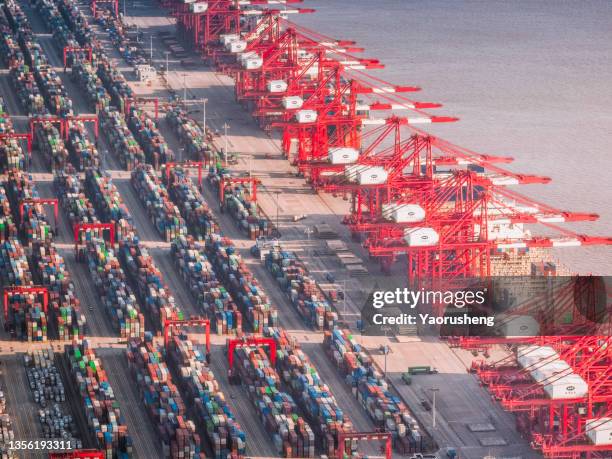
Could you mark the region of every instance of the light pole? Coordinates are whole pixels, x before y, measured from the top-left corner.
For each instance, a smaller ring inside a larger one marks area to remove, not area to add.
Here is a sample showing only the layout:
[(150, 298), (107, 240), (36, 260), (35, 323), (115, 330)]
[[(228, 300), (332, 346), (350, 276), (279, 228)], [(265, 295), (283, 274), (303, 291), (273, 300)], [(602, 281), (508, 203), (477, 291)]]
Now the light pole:
[(280, 233), (279, 226), (279, 199), (280, 191), (275, 191), (276, 199), (276, 229), (278, 233)]
[(184, 89), (183, 94), (183, 101), (184, 109), (187, 110), (187, 91), (186, 78), (187, 74), (183, 73), (183, 83)]
[(208, 101), (207, 97), (202, 99), (203, 105), (203, 131), (204, 139), (202, 140), (205, 140), (206, 136), (206, 105)]
[(432, 426), (434, 430), (436, 427), (436, 393), (439, 392), (439, 388), (431, 388), (429, 389), (432, 393)]
[(224, 145), (225, 143), (224, 150), (224, 157), (225, 165), (227, 168), (228, 163), (227, 160), (228, 144), (227, 129), (231, 126), (229, 126), (226, 121), (223, 126), (224, 130)]
[(150, 37), (150, 58), (151, 66), (153, 66), (153, 34), (151, 34)]
[(307, 227), (304, 231), (307, 236), (308, 241), (307, 250), (307, 255), (310, 256), (310, 236), (314, 231), (311, 227)]
[(126, 16), (126, 10), (127, 0), (123, 0), (123, 15), (125, 19)]
[(346, 289), (346, 284), (347, 280), (345, 278), (343, 281), (343, 314), (346, 315), (346, 294), (347, 290)]
[(386, 345), (387, 332), (390, 331), (390, 327), (384, 326), (386, 327), (381, 327), (381, 329), (384, 333), (385, 339), (385, 344), (383, 345), (384, 363), (384, 379), (388, 378), (387, 377), (387, 355), (389, 352), (389, 347), (387, 343)]
[(170, 52), (169, 51), (165, 51), (164, 53), (166, 58), (166, 78), (168, 78), (169, 70), (169, 56)]

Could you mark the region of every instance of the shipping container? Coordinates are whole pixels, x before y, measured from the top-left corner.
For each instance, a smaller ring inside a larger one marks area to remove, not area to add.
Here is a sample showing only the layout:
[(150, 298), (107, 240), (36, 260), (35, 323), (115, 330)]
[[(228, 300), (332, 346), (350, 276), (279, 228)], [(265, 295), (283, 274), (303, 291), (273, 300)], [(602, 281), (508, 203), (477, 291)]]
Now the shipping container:
[(212, 138), (205, 136), (202, 128), (193, 120), (178, 106), (171, 106), (166, 112), (166, 118), (175, 133), (179, 138), (181, 143), (184, 147), (187, 155), (186, 159), (214, 163), (218, 160), (211, 146), (212, 142)]
[(131, 173), (131, 183), (140, 200), (146, 208), (148, 214), (161, 236), (168, 242), (187, 234), (187, 228), (178, 208), (171, 200), (165, 186), (158, 177), (156, 173), (150, 165), (140, 165)]
[(49, 292), (49, 315), (52, 321), (54, 330), (54, 338), (64, 341), (81, 340), (85, 331), (86, 320), (80, 309), (80, 303), (76, 296), (74, 285), (67, 269), (63, 258), (52, 243), (37, 243), (32, 244), (31, 263), (33, 277), (37, 285), (46, 286)]
[[(224, 184), (224, 200), (220, 203), (222, 211), (230, 214), (240, 230), (243, 234), (247, 235), (250, 239), (255, 240), (260, 237), (270, 237), (273, 233), (273, 226), (261, 211), (257, 203), (253, 201), (250, 186), (243, 184)], [(218, 193), (222, 178), (226, 175), (223, 170), (211, 166), (207, 179), (212, 188)]]
[(135, 139), (128, 127), (124, 117), (113, 108), (105, 107), (99, 111), (101, 127), (102, 131), (106, 134), (113, 154), (118, 158), (122, 166), (129, 171), (133, 169), (139, 164), (145, 164), (145, 155), (137, 141)]
[(131, 104), (128, 111), (127, 120), (128, 126), (144, 152), (147, 163), (152, 164), (156, 170), (163, 164), (174, 161), (174, 154), (171, 150), (159, 131), (155, 122), (145, 111)]
[(128, 343), (128, 364), (149, 415), (158, 428), (157, 433), (162, 445), (163, 456), (167, 458), (186, 458), (197, 459), (205, 457), (201, 449), (201, 442), (194, 423), (186, 417), (186, 407), (177, 387), (174, 383), (169, 370), (159, 349), (149, 340), (132, 339)]
[(189, 289), (198, 306), (211, 322), (212, 329), (221, 334), (239, 334), (242, 330), (242, 316), (232, 297), (223, 284), (220, 283), (206, 255), (203, 243), (194, 240), (191, 236), (177, 238), (172, 244), (171, 252), (180, 275)]
[(72, 383), (78, 392), (80, 396), (88, 426), (97, 441), (96, 448), (104, 451), (105, 457), (109, 459), (122, 459), (132, 457), (133, 451), (132, 440), (129, 434), (122, 408), (120, 407), (101, 362), (88, 341), (84, 340), (81, 344), (75, 344), (65, 347), (65, 354), (72, 376)]
[(190, 234), (199, 239), (203, 239), (210, 234), (218, 232), (218, 225), (208, 205), (186, 171), (180, 167), (176, 167), (171, 170), (169, 175), (168, 192), (170, 197), (179, 209), (189, 228)]
[(136, 235), (131, 215), (120, 194), (112, 181), (111, 176), (98, 170), (88, 169), (85, 175), (85, 190), (87, 195), (96, 208), (97, 214), (101, 221), (115, 224), (116, 239), (119, 241), (127, 237), (132, 237)]
[(323, 345), (327, 355), (344, 377), (346, 382), (350, 385), (352, 392), (377, 427), (391, 433), (396, 449), (409, 452), (423, 451), (423, 434), (414, 416), (402, 400), (391, 392), (385, 379), (365, 350), (351, 334), (349, 330), (337, 328), (325, 332)]
[(246, 447), (246, 435), (236, 420), (223, 392), (219, 388), (219, 384), (206, 362), (205, 351), (201, 345), (193, 343), (183, 333), (172, 337), (167, 350), (168, 361), (175, 373), (179, 375), (178, 383), (182, 391), (187, 394), (186, 400), (193, 407), (197, 419), (204, 429), (215, 459), (225, 459), (230, 454), (244, 456)]
[(308, 357), (299, 346), (296, 340), (292, 339), (283, 328), (266, 328), (263, 335), (273, 338), (277, 345), (277, 352), (276, 369), (286, 385), (291, 388), (291, 392), (302, 408), (314, 429), (316, 441), (325, 455), (332, 457), (336, 455), (336, 447), (339, 433), (352, 431), (353, 427), (348, 417), (344, 414), (327, 385), (322, 381), (320, 376)]
[(23, 204), (23, 220), (20, 214), (20, 207), (23, 200), (30, 199), (39, 199), (40, 197), (33, 181), (30, 175), (18, 170), (12, 170), (8, 172), (6, 183), (4, 181), (4, 187), (11, 206), (14, 220), (18, 222), (18, 227), (23, 238), (28, 244), (34, 241), (48, 242), (52, 240), (53, 234), (53, 230), (51, 226), (47, 221), (44, 206), (39, 203), (27, 203)]
[(14, 221), (9, 201), (6, 195), (5, 188), (0, 186), (0, 242), (14, 238), (18, 236), (17, 228)]
[(305, 322), (314, 328), (320, 330), (333, 328), (338, 319), (337, 313), (333, 310), (332, 306), (324, 296), (316, 281), (310, 276), (307, 268), (296, 256), (293, 252), (283, 250), (280, 246), (271, 248), (264, 256), (265, 265), (269, 272), (273, 275), (282, 291), (287, 295), (291, 302)]
[(315, 436), (309, 424), (300, 416), (298, 408), (292, 396), (281, 389), (279, 376), (266, 355), (267, 350), (260, 347), (248, 346), (234, 348), (234, 365), (232, 371), (232, 379), (239, 380), (244, 387), (256, 410), (259, 420), (270, 435), (276, 452), (283, 457), (315, 457)]
[(158, 330), (162, 330), (165, 319), (184, 319), (183, 314), (175, 304), (175, 300), (165, 282), (161, 273), (146, 249), (140, 246), (138, 238), (124, 238), (120, 243), (119, 256), (124, 268), (132, 283), (140, 300), (140, 304), (144, 306), (149, 317), (153, 322)]
[(276, 308), (272, 306), (267, 296), (241, 257), (236, 251), (231, 240), (218, 234), (211, 234), (206, 241), (206, 252), (218, 276), (234, 297), (237, 304), (244, 314), (254, 333), (262, 333), (266, 326), (276, 326), (278, 322), (278, 313)]
[(43, 154), (47, 164), (51, 165), (52, 170), (62, 170), (67, 166), (67, 162), (69, 157), (69, 153), (58, 129), (51, 123), (37, 123), (35, 126), (34, 138), (33, 140), (39, 152)]

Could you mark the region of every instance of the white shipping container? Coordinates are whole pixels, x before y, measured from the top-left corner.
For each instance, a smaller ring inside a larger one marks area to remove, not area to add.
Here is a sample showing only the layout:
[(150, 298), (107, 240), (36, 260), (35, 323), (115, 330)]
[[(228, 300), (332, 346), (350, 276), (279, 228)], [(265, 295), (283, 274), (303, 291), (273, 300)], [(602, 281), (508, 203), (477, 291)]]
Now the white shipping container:
[(507, 337), (524, 336), (529, 337), (538, 335), (540, 327), (538, 321), (531, 316), (527, 315), (513, 315), (511, 316), (505, 316), (502, 320), (501, 326), (499, 327), (502, 335)]
[(222, 34), (221, 36), (220, 34), (220, 39), (221, 43), (225, 46), (232, 42), (238, 41), (240, 38), (238, 34)]
[(425, 210), (420, 206), (416, 204), (396, 204), (391, 210), (390, 215), (390, 219), (397, 223), (414, 223), (423, 221), (425, 218)]
[(206, 2), (198, 2), (196, 3), (192, 3), (190, 6), (190, 11), (193, 13), (202, 13), (208, 10), (208, 3)]
[(286, 82), (282, 80), (272, 80), (267, 82), (267, 88), (268, 92), (275, 93), (281, 93), (286, 91), (288, 86)]
[(313, 110), (300, 110), (296, 112), (295, 117), (299, 124), (300, 123), (306, 123), (315, 122), (317, 118), (317, 112)]
[(588, 385), (579, 375), (574, 374), (565, 376), (544, 385), (544, 392), (552, 399), (568, 399), (584, 397), (588, 394)]
[(546, 362), (543, 364), (535, 364), (533, 368), (530, 371), (531, 376), (535, 381), (540, 382), (557, 379), (561, 377), (561, 376), (573, 374), (573, 371), (570, 365), (566, 362), (562, 360), (556, 360), (551, 362)]
[(302, 98), (298, 96), (287, 96), (282, 98), (282, 106), (286, 109), (298, 109), (302, 107), (304, 102)]
[(529, 345), (527, 346), (519, 346), (517, 350), (517, 361), (522, 368), (528, 367), (537, 362), (559, 360), (559, 355), (551, 346), (545, 346)]
[(243, 60), (242, 63), (244, 68), (248, 70), (252, 70), (260, 68), (263, 64), (263, 59), (260, 57), (251, 57), (253, 58), (248, 58)]
[(388, 173), (383, 167), (376, 166), (372, 167), (367, 167), (366, 169), (362, 170), (357, 173), (357, 180), (359, 184), (364, 185), (371, 185), (382, 184), (386, 182), (388, 177)]
[(404, 239), (408, 246), (415, 247), (424, 247), (436, 245), (439, 241), (439, 234), (432, 228), (419, 227), (415, 228), (409, 228), (405, 229), (404, 234)]
[(608, 417), (603, 418), (587, 419), (585, 425), (585, 429), (588, 437), (594, 445), (612, 445), (612, 418)]
[(229, 43), (225, 46), (228, 51), (232, 53), (237, 53), (242, 52), (246, 49), (247, 45), (246, 41), (240, 40)]
[(195, 0), (183, 0), (184, 5), (185, 4), (189, 4), (194, 3), (197, 1)]
[(350, 164), (356, 162), (359, 156), (359, 150), (354, 148), (344, 147), (335, 147), (330, 149), (328, 153), (330, 162), (333, 164)]

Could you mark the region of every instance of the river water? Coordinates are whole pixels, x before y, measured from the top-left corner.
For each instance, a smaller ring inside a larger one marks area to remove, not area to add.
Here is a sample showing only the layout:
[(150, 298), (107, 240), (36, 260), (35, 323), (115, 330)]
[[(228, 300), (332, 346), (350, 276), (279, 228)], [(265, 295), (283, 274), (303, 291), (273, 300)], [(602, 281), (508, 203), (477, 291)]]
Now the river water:
[[(460, 117), (460, 122), (436, 126), (429, 130), (452, 142), (482, 153), (514, 156), (515, 162), (508, 167), (516, 171), (549, 176), (554, 180), (548, 185), (521, 186), (519, 191), (564, 210), (596, 212), (602, 217), (595, 223), (570, 225), (575, 231), (612, 237), (612, 2), (605, 0), (566, 1), (562, 0), (424, 0), (307, 0), (302, 6), (317, 8), (317, 13), (291, 17), (302, 25), (336, 38), (353, 39), (366, 49), (362, 56), (380, 59), (387, 68), (373, 71), (376, 76), (396, 84), (421, 86), (423, 91), (408, 95), (414, 99), (445, 104), (434, 113)], [(562, 261), (580, 273), (612, 274), (612, 247), (564, 249), (557, 254)]]

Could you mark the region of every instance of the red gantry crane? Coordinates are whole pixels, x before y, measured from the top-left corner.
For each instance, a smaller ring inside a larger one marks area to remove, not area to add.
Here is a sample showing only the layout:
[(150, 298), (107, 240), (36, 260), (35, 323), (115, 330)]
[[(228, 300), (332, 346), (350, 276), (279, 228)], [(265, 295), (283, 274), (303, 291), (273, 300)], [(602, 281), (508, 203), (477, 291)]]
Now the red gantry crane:
[(211, 350), (210, 335), (210, 321), (201, 317), (194, 317), (187, 319), (165, 319), (163, 323), (164, 343), (164, 348), (167, 349), (168, 347), (170, 337), (170, 333), (173, 328), (185, 327), (204, 326), (205, 328), (205, 336), (206, 358), (207, 363), (210, 363), (210, 354)]

